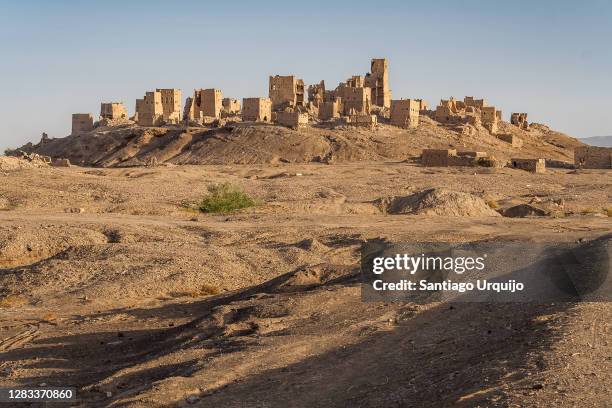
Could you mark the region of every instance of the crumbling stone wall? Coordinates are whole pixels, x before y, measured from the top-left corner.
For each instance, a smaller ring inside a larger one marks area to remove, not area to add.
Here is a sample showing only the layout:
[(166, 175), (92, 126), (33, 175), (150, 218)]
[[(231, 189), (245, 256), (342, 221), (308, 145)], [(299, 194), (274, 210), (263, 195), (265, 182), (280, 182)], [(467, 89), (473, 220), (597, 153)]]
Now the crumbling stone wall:
[(269, 77), (269, 97), (272, 102), (272, 110), (281, 110), (287, 107), (304, 107), (304, 83), (302, 79), (299, 79), (292, 75), (290, 76), (281, 76), (278, 75)]
[(72, 127), (71, 134), (76, 135), (93, 130), (93, 115), (89, 113), (73, 113), (72, 116)]
[(574, 149), (574, 161), (576, 166), (581, 168), (602, 169), (612, 169), (612, 148), (608, 147), (586, 146), (581, 146)]
[(399, 100), (392, 100), (391, 102), (390, 123), (395, 126), (403, 127), (404, 128), (417, 127), (419, 123), (419, 115), (421, 104), (420, 100), (408, 99), (401, 99)]
[(223, 98), (222, 103), (223, 111), (228, 114), (235, 114), (239, 113), (241, 108), (240, 101), (236, 99), (230, 98)]
[(270, 122), (272, 119), (272, 103), (271, 99), (267, 98), (243, 98), (242, 109), (242, 120), (245, 121), (266, 122)]
[(449, 157), (456, 156), (457, 152), (456, 149), (423, 149), (421, 156), (421, 162), (423, 166), (438, 167), (445, 167), (449, 165)]
[(523, 145), (523, 140), (513, 135), (509, 134), (500, 134), (496, 136), (501, 140), (511, 144), (512, 147), (517, 148), (521, 148)]
[(308, 120), (309, 118), (308, 113), (303, 113), (295, 111), (290, 112), (282, 111), (275, 113), (275, 119), (277, 124), (288, 127), (296, 129), (304, 126), (308, 124)]
[(325, 84), (323, 80), (318, 84), (309, 85), (308, 90), (308, 101), (314, 106), (318, 107), (325, 99)]
[(544, 173), (546, 169), (545, 159), (541, 158), (536, 159), (526, 158), (512, 158), (510, 161), (510, 165), (514, 168), (520, 169), (536, 173)]
[(512, 124), (524, 130), (528, 130), (529, 128), (529, 124), (527, 120), (527, 113), (512, 113), (511, 116), (511, 124)]
[(368, 114), (351, 114), (344, 117), (344, 123), (351, 126), (360, 127), (366, 127), (372, 129), (377, 125), (377, 116)]

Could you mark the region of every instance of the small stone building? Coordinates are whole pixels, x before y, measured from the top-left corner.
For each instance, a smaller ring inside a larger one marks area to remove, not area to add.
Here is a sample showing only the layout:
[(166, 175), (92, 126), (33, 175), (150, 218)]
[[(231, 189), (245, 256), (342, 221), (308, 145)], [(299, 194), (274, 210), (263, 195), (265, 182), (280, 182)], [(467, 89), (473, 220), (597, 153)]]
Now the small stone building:
[(271, 99), (267, 98), (260, 98), (257, 97), (253, 98), (243, 98), (242, 109), (242, 121), (269, 122), (272, 120), (272, 103)]
[(93, 130), (93, 115), (89, 113), (73, 113), (72, 116), (72, 127), (71, 134), (76, 135)]
[(612, 169), (612, 147), (582, 146), (574, 148), (574, 161), (576, 166), (581, 168), (602, 169)]
[(421, 101), (412, 99), (391, 100), (390, 123), (392, 125), (404, 128), (408, 128), (417, 127), (419, 123), (419, 113), (421, 109)]
[(541, 158), (534, 159), (528, 158), (511, 158), (510, 163), (511, 167), (528, 171), (536, 173), (544, 173), (546, 169), (545, 159)]

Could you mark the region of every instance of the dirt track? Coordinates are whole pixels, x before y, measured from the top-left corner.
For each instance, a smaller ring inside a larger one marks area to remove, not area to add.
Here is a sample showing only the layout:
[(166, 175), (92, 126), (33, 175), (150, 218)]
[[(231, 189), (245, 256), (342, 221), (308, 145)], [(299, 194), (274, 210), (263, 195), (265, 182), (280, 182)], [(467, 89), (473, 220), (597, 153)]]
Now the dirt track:
[[(317, 164), (262, 166), (191, 166), (117, 169), (55, 168), (27, 169), (6, 173), (0, 191), (6, 211), (0, 211), (0, 296), (11, 301), (0, 310), (0, 385), (77, 385), (82, 406), (430, 406), (606, 406), (610, 401), (611, 348), (609, 323), (612, 310), (608, 304), (526, 305), (361, 303), (358, 279), (359, 246), (366, 239), (381, 238), (393, 241), (470, 241), (475, 240), (570, 241), (591, 239), (611, 232), (611, 220), (600, 212), (611, 204), (612, 180), (607, 171), (552, 170), (542, 176), (511, 169), (428, 169), (406, 163)], [(537, 199), (544, 205), (562, 198), (567, 216), (528, 218), (385, 215), (375, 203), (382, 197), (403, 195), (432, 186), (467, 192), (505, 206)], [(223, 181), (239, 184), (264, 204), (234, 215), (203, 215), (184, 209), (181, 203), (198, 201), (210, 183)], [(84, 208), (84, 213), (66, 213), (73, 208)]]

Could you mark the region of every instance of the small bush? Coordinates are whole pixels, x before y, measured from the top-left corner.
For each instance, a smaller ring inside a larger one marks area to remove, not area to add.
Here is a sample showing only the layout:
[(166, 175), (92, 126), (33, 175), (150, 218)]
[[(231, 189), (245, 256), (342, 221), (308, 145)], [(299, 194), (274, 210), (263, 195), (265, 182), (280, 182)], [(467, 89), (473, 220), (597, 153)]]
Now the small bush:
[(490, 199), (485, 201), (487, 202), (486, 203), (490, 208), (495, 209), (499, 209), (500, 207), (500, 206), (496, 200)]
[(208, 187), (209, 195), (203, 199), (199, 206), (200, 211), (208, 213), (227, 213), (241, 209), (251, 207), (257, 204), (255, 200), (239, 188), (229, 183), (222, 183), (224, 184), (215, 185)]
[(584, 208), (581, 212), (581, 214), (585, 215), (589, 215), (598, 213), (599, 212), (595, 209), (591, 208)]
[(27, 301), (25, 297), (18, 295), (8, 295), (0, 300), (0, 308), (8, 308), (20, 306), (25, 304)]
[(219, 294), (220, 292), (218, 288), (212, 285), (207, 284), (203, 284), (199, 289), (190, 293), (190, 296), (196, 298), (206, 296), (210, 296)]
[(9, 148), (5, 148), (4, 153), (5, 156), (9, 156), (12, 153), (13, 149)]
[(612, 207), (608, 207), (603, 209), (604, 215), (605, 213), (608, 217), (612, 217)]

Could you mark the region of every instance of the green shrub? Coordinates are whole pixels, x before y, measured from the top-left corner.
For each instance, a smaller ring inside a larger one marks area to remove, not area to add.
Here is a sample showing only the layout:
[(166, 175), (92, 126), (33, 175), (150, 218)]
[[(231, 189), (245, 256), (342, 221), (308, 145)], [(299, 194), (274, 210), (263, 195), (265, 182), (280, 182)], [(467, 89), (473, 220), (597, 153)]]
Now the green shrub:
[(255, 200), (239, 188), (227, 182), (217, 185), (213, 185), (208, 188), (209, 194), (202, 201), (199, 206), (200, 211), (208, 213), (227, 213), (241, 209), (251, 207), (257, 204)]

